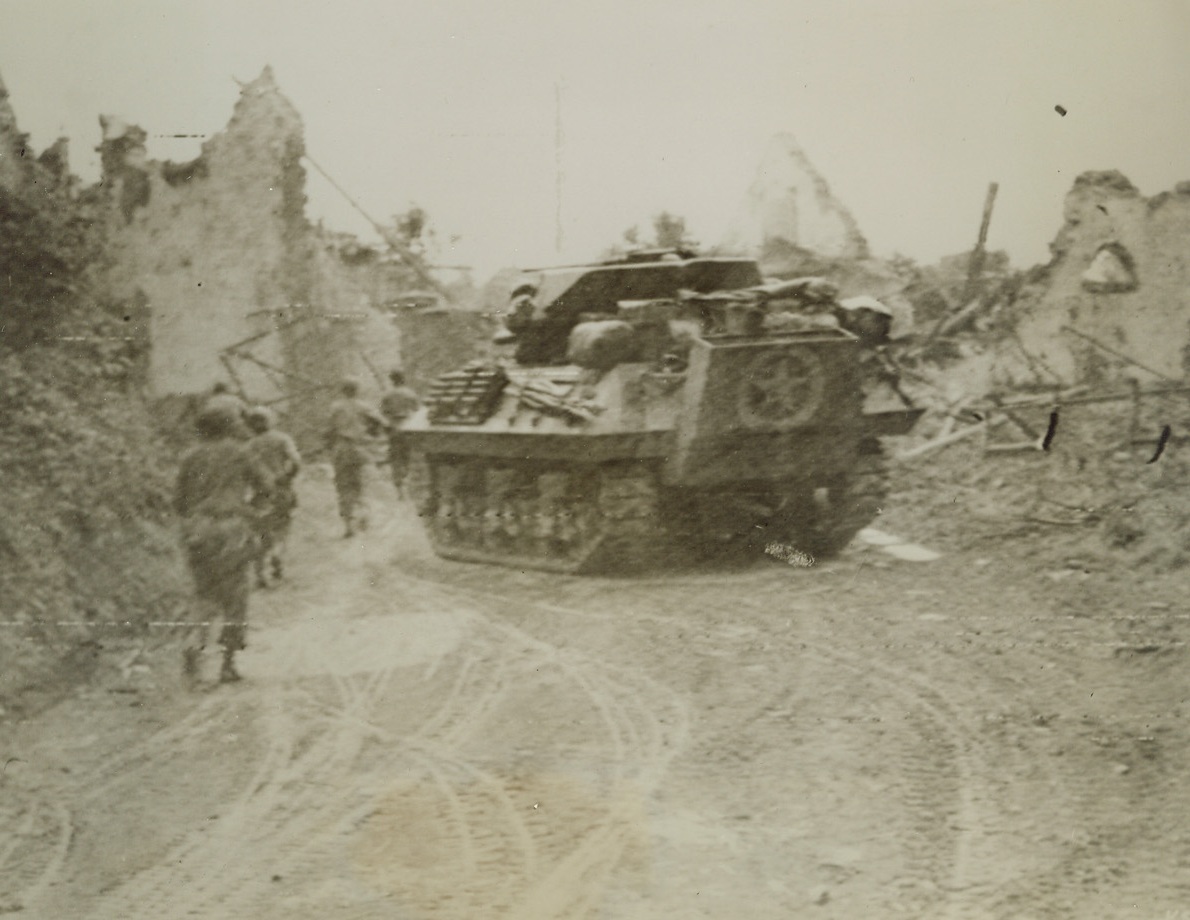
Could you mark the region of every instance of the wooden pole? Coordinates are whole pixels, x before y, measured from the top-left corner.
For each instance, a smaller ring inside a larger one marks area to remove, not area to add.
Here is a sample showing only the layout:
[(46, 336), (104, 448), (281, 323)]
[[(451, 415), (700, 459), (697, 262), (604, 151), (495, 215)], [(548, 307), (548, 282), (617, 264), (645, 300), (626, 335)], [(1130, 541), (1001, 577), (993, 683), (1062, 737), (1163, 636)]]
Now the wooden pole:
[(971, 254), (968, 266), (968, 275), (962, 302), (966, 304), (976, 297), (985, 260), (986, 254), (985, 247), (995, 199), (998, 189), (998, 183), (992, 182), (988, 187), (982, 214), (982, 218), (976, 245)]

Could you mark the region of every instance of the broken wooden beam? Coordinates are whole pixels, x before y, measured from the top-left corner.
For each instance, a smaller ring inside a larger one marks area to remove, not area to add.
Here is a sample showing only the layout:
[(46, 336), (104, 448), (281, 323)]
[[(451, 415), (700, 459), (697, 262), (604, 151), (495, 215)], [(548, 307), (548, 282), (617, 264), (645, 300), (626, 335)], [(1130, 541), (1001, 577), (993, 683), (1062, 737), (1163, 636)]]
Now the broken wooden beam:
[(1041, 449), (1038, 441), (1034, 440), (1033, 441), (1013, 442), (986, 445), (984, 449), (985, 453), (999, 453), (1014, 452), (1035, 451)]
[(1001, 417), (972, 425), (960, 430), (932, 440), (926, 443), (894, 455), (893, 459), (897, 461), (909, 460), (948, 446), (976, 434), (988, 431), (1004, 423), (1005, 418)]

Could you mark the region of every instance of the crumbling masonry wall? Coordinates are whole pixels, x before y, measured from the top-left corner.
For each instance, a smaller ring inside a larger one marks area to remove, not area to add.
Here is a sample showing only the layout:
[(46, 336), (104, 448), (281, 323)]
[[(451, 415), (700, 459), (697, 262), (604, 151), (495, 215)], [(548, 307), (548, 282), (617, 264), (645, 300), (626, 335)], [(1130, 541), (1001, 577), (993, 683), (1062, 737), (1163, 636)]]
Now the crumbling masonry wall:
[[(390, 323), (380, 321), (371, 303), (344, 289), (305, 214), (304, 134), (300, 115), (279, 90), (269, 67), (257, 79), (244, 86), (226, 130), (207, 139), (197, 160), (179, 165), (147, 159), (144, 130), (105, 117), (102, 156), (109, 208), (107, 284), (111, 298), (143, 297), (148, 306), (151, 353), (148, 382), (153, 396), (164, 398), (204, 393), (216, 380), (229, 380), (252, 401), (274, 403), (305, 447), (314, 446), (335, 383), (348, 373), (360, 374), (360, 341), (376, 349), (397, 350), (397, 333)], [(255, 337), (239, 357), (227, 357), (225, 348)]]
[(1064, 224), (1051, 246), (1053, 257), (1042, 281), (1018, 305), (1017, 335), (1025, 349), (1059, 377), (1070, 382), (1124, 374), (1151, 383), (1156, 377), (1113, 356), (1064, 328), (1075, 329), (1169, 378), (1183, 379), (1190, 364), (1190, 183), (1180, 183), (1175, 190), (1147, 199), (1119, 172), (1090, 172), (1079, 176), (1065, 201)]
[[(269, 71), (244, 88), (226, 131), (205, 141), (200, 157), (188, 164), (162, 164), (147, 159), (144, 130), (103, 117), (104, 139), (101, 149), (105, 184), (110, 202), (107, 282), (116, 298), (141, 292), (147, 300), (152, 348), (148, 381), (153, 395), (160, 397), (201, 392), (229, 374), (218, 358), (220, 349), (268, 329), (289, 310), (293, 285), (287, 276), (285, 165), (302, 142), (301, 118), (277, 90)], [(259, 368), (242, 368), (245, 386), (254, 398), (274, 398), (278, 391)], [(277, 343), (266, 340), (255, 347), (269, 363), (281, 363)]]

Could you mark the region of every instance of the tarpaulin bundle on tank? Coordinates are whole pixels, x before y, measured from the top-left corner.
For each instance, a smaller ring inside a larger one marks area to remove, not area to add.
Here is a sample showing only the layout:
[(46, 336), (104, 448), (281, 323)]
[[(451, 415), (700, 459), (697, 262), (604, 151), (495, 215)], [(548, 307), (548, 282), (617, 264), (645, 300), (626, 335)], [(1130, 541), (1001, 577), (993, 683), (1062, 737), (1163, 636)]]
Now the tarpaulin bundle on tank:
[(596, 403), (572, 395), (568, 387), (562, 386), (546, 379), (538, 378), (521, 380), (516, 391), (520, 405), (531, 410), (560, 415), (572, 420), (591, 421), (603, 408)]
[(666, 299), (674, 297), (679, 290), (702, 292), (755, 285), (761, 281), (755, 261), (735, 258), (698, 258), (684, 261), (680, 260), (641, 264), (635, 263), (579, 267), (545, 271), (537, 278), (538, 292), (536, 299), (541, 318), (554, 320), (573, 319), (602, 305), (609, 307), (621, 301)]
[(743, 288), (702, 293), (695, 290), (681, 290), (678, 295), (682, 300), (711, 302), (718, 301), (761, 302), (780, 300), (796, 300), (803, 304), (828, 306), (834, 304), (839, 292), (837, 286), (823, 278), (815, 277), (807, 277), (789, 280), (774, 280)]

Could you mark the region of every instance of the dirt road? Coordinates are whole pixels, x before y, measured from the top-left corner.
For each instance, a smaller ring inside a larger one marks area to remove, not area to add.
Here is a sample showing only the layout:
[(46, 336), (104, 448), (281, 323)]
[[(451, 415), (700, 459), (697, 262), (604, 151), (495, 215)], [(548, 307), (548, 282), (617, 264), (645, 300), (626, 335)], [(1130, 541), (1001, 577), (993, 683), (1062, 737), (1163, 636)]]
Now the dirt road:
[(1172, 583), (1137, 595), (1125, 610), (1113, 602), (1111, 574), (1077, 573), (1078, 588), (1005, 549), (957, 550), (930, 564), (901, 563), (863, 546), (828, 564), (660, 574), (643, 580), (573, 579), (443, 562), (430, 555), (410, 507), (377, 494), (373, 528), (353, 542), (337, 539), (328, 482), (315, 471), (306, 481), (287, 584), (253, 596), (254, 633), (242, 661), (246, 682), (195, 695), (180, 688), (173, 658), (149, 654), (29, 723), (0, 726), (0, 909), (31, 918), (526, 918), (864, 918), (1190, 917), (1190, 801), (1183, 780), (1187, 755), (1186, 598)]

